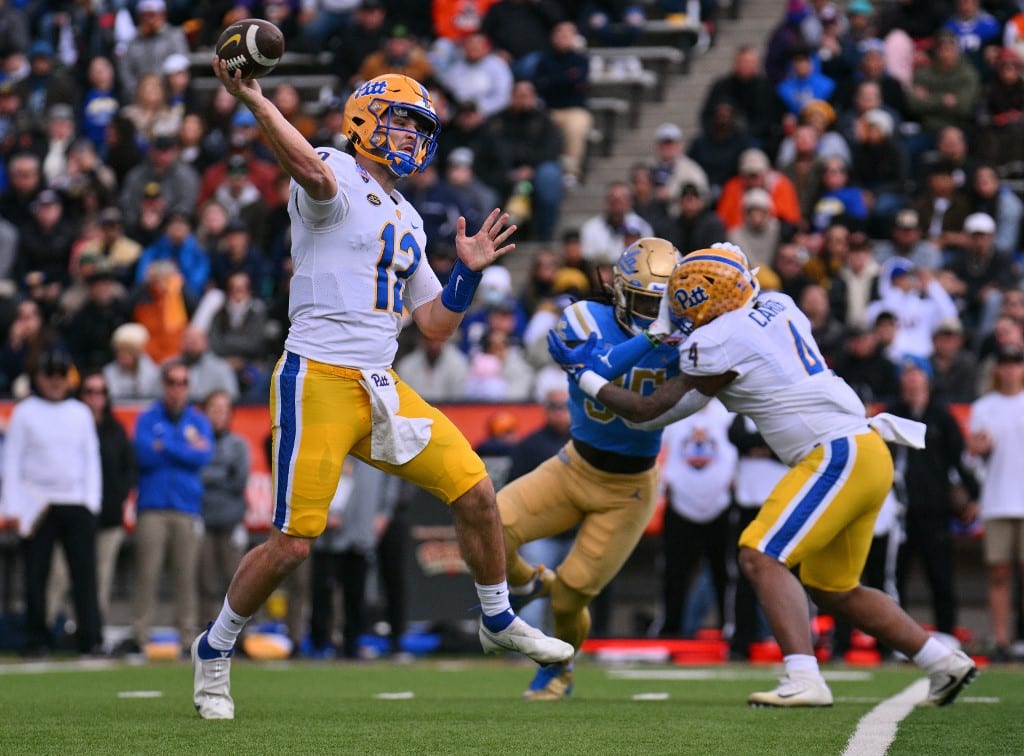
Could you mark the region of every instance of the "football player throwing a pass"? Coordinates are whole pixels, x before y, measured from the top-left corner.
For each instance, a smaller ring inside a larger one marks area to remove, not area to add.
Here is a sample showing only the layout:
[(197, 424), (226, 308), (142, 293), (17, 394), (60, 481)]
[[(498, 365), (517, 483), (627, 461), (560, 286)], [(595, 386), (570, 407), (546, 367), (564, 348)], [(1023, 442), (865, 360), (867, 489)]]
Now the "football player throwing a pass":
[[(842, 618), (909, 657), (927, 672), (930, 684), (924, 705), (949, 705), (978, 672), (972, 659), (932, 638), (887, 595), (858, 583), (872, 539), (874, 521), (893, 480), (893, 461), (885, 441), (923, 447), (924, 425), (886, 414), (867, 419), (865, 407), (850, 387), (828, 369), (811, 335), (811, 325), (789, 296), (775, 292), (762, 294), (741, 250), (728, 243), (687, 254), (672, 276), (657, 320), (649, 329), (655, 337), (680, 329), (684, 336), (677, 347), (681, 373), (646, 396), (608, 381), (616, 376), (605, 364), (616, 361), (595, 338), (573, 349), (549, 335), (551, 354), (577, 382), (580, 389), (632, 423), (665, 424), (686, 416), (717, 396), (729, 410), (752, 418), (769, 446), (790, 468), (740, 537), (739, 564), (755, 589), (775, 637), (784, 654), (785, 673), (776, 689), (749, 695), (752, 706), (831, 706), (832, 694), (820, 672), (813, 650), (805, 587), (821, 610)], [(790, 571), (799, 567), (799, 581)]]
[(464, 217), (457, 222), (457, 259), (447, 285), (442, 287), (423, 255), (427, 243), (419, 214), (395, 188), (400, 178), (424, 169), (434, 156), (439, 123), (427, 89), (409, 77), (387, 74), (365, 82), (347, 99), (342, 126), (348, 149), (313, 148), (264, 95), (257, 81), (229, 75), (224, 60), (213, 58), (217, 79), (254, 115), (282, 167), (292, 178), (289, 201), (294, 269), (289, 298), (290, 330), (272, 379), (270, 403), (273, 438), (274, 527), (268, 540), (246, 554), (233, 578), (219, 616), (193, 643), (194, 703), (202, 718), (230, 719), (235, 715), (229, 680), (230, 655), (242, 627), (275, 588), (308, 555), (314, 539), (325, 529), (328, 510), (347, 454), (417, 484), (451, 505), (461, 554), (475, 580), (483, 612), (478, 634), (485, 651), (515, 650), (545, 664), (569, 659), (574, 648), (527, 625), (510, 608), (505, 573), (503, 537), (493, 487), (482, 462), (454, 424), (401, 381), (392, 369), (403, 312), (408, 309), (420, 330), (432, 339), (445, 339), (455, 331), (471, 301), (483, 269), (515, 246), (507, 243), (515, 227), (505, 226), (508, 216), (494, 209), (474, 236), (467, 236)]

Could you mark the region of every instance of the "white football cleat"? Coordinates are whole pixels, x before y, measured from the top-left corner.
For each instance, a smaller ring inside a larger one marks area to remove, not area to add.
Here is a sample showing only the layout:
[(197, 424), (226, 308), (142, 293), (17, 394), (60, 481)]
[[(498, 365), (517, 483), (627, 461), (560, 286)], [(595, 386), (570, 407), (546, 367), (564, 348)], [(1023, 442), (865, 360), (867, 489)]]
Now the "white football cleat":
[(748, 696), (748, 705), (755, 707), (828, 707), (833, 705), (833, 696), (826, 682), (819, 672), (801, 671), (794, 671), (783, 676), (778, 686), (774, 690), (753, 693)]
[(963, 689), (975, 678), (978, 672), (976, 665), (964, 652), (958, 650), (931, 665), (926, 671), (929, 679), (929, 691), (927, 697), (921, 702), (921, 706), (944, 706), (952, 703)]
[(234, 703), (230, 693), (230, 674), (231, 652), (227, 651), (212, 659), (200, 659), (198, 648), (201, 639), (206, 636), (207, 631), (203, 631), (194, 641), (191, 647), (191, 655), (194, 673), (194, 690), (193, 699), (195, 707), (200, 716), (205, 719), (234, 719)]
[(509, 625), (499, 632), (492, 632), (486, 628), (481, 620), (479, 628), (479, 636), (484, 652), (490, 654), (506, 651), (512, 651), (524, 654), (539, 664), (552, 664), (566, 661), (572, 658), (575, 652), (573, 646), (559, 639), (550, 637), (528, 624), (517, 616)]

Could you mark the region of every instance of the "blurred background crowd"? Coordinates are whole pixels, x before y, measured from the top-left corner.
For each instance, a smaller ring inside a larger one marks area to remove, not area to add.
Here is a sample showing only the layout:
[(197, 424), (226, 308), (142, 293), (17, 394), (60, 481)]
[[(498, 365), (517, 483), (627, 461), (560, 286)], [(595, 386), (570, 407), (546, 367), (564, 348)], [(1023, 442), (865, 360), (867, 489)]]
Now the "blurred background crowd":
[[(428, 259), (443, 282), (454, 260), (456, 218), (466, 216), (470, 231), (498, 204), (513, 214), (528, 265), (489, 267), (457, 340), (441, 343), (404, 329), (396, 370), (430, 402), (548, 402), (556, 372), (546, 352), (545, 336), (567, 302), (602, 295), (619, 251), (642, 235), (667, 237), (685, 252), (728, 239), (744, 248), (764, 288), (785, 290), (809, 316), (825, 359), (871, 406), (899, 406), (915, 417), (996, 394), (1018, 397), (1024, 356), (1023, 222), (1024, 208), (1024, 4), (1010, 0), (788, 0), (768, 37), (736, 48), (731, 68), (677, 107), (699, 110), (698, 128), (689, 137), (670, 119), (650, 134), (651, 154), (602, 188), (603, 198), (580, 224), (566, 224), (562, 206), (593, 178), (595, 117), (588, 104), (597, 72), (587, 49), (636, 46), (649, 22), (688, 17), (701, 47), (716, 45), (721, 14), (742, 11), (739, 2), (659, 0), (286, 0), (194, 3), (178, 0), (0, 1), (0, 396), (21, 400), (61, 372), (85, 400), (94, 380), (109, 404), (151, 402), (205, 403), (211, 454), (222, 434), (209, 401), (265, 405), (268, 377), (286, 334), (289, 273), (288, 187), (250, 113), (219, 87), (208, 68), (214, 40), (231, 20), (260, 15), (283, 28), (289, 54), (310, 56), (320, 74), (313, 91), (286, 77), (266, 79), (268, 93), (288, 120), (314, 144), (341, 146), (340, 119), (346, 96), (358, 83), (384, 72), (403, 72), (427, 84), (443, 126), (435, 162), (399, 187), (424, 217)], [(965, 421), (943, 423), (924, 474), (904, 460), (908, 491), (901, 492), (904, 554), (922, 554), (941, 631), (953, 633), (951, 518), (962, 533), (977, 532), (990, 450)], [(1008, 629), (1014, 569), (989, 571), (995, 649), (1008, 656), (1015, 634)], [(116, 512), (137, 479), (128, 477), (111, 493), (115, 513), (98, 526), (121, 528)], [(678, 464), (706, 467), (706, 446), (684, 445)], [(762, 449), (725, 435), (717, 448)], [(138, 606), (135, 638), (145, 634), (147, 605)], [(196, 500), (185, 507), (186, 525), (204, 514)], [(913, 478), (941, 481), (926, 496)], [(182, 634), (196, 630), (185, 606)], [(178, 559), (197, 560), (199, 541)], [(167, 543), (184, 547), (165, 522)], [(1008, 515), (1024, 520), (1024, 501)]]

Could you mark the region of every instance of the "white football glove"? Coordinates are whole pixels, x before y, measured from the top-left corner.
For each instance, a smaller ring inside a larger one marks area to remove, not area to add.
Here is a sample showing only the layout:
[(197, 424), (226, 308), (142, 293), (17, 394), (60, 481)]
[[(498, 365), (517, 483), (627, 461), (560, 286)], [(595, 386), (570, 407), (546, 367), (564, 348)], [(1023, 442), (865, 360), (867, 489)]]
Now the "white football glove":
[(733, 252), (740, 255), (749, 269), (749, 261), (744, 251), (739, 246), (729, 242), (718, 242), (712, 244), (710, 248), (713, 249), (720, 249)]
[(667, 287), (660, 300), (658, 315), (645, 332), (649, 340), (656, 345), (664, 343), (677, 343), (688, 335), (689, 330), (673, 316), (669, 302)]

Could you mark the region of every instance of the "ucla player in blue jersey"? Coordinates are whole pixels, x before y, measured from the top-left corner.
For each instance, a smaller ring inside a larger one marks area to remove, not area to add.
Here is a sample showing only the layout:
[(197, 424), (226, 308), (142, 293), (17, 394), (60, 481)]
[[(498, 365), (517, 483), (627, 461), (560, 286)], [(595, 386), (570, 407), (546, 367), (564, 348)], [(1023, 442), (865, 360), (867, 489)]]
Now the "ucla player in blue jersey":
[(400, 178), (423, 170), (434, 156), (440, 124), (425, 86), (408, 77), (390, 73), (365, 82), (347, 100), (342, 127), (348, 149), (313, 148), (264, 95), (257, 81), (229, 75), (224, 60), (212, 61), (219, 81), (253, 113), (283, 169), (292, 177), (288, 207), (291, 223), (293, 272), (289, 294), (290, 330), (273, 376), (270, 399), (273, 445), (274, 528), (266, 541), (246, 554), (232, 580), (218, 618), (193, 642), (194, 705), (204, 719), (233, 719), (235, 705), (230, 693), (230, 657), (242, 627), (282, 580), (308, 556), (313, 540), (323, 532), (347, 454), (426, 489), (451, 507), (462, 557), (475, 581), (483, 612), (478, 632), (484, 651), (514, 650), (543, 663), (571, 658), (573, 647), (526, 624), (510, 608), (501, 528), (493, 486), (479, 457), (452, 421), (421, 398), (392, 369), (403, 314), (408, 310), (424, 335), (442, 340), (453, 334), (471, 303), (482, 269), (513, 248), (507, 214), (494, 210), (474, 236), (467, 236), (465, 218), (457, 219), (456, 259), (448, 285), (442, 287), (423, 255), (426, 244), (422, 218), (396, 188)]
[[(505, 535), (508, 579), (514, 608), (542, 595), (550, 598), (556, 636), (580, 650), (590, 628), (589, 604), (618, 572), (635, 547), (652, 516), (658, 491), (656, 460), (661, 444), (661, 430), (636, 430), (574, 385), (570, 384), (571, 440), (557, 455), (498, 491), (498, 504)], [(556, 328), (557, 337), (568, 345), (578, 344), (593, 336), (610, 345), (625, 344), (654, 320), (670, 275), (682, 256), (668, 240), (643, 237), (624, 250), (613, 268), (613, 305), (583, 300), (566, 308)], [(630, 390), (648, 394), (680, 371), (675, 347), (667, 344), (645, 351), (617, 380)], [(576, 526), (580, 527), (568, 554), (556, 571), (526, 563), (517, 552), (521, 544), (562, 533)], [(531, 700), (559, 700), (570, 693), (573, 686), (573, 662), (541, 665), (524, 696)], [(622, 353), (608, 352), (608, 370), (637, 357), (629, 347)]]
[[(775, 454), (790, 467), (740, 538), (740, 566), (753, 585), (784, 656), (785, 674), (776, 689), (751, 694), (747, 701), (753, 706), (832, 706), (833, 697), (814, 657), (805, 587), (821, 609), (843, 619), (908, 656), (928, 674), (929, 690), (921, 704), (939, 706), (950, 704), (978, 672), (971, 658), (931, 637), (885, 593), (859, 584), (872, 539), (874, 522), (893, 481), (893, 461), (886, 442), (923, 447), (924, 425), (883, 413), (870, 419), (854, 391), (825, 366), (807, 318), (787, 295), (777, 292), (761, 294), (740, 248), (725, 243), (688, 254), (672, 276), (652, 331), (656, 334), (679, 328), (687, 335), (677, 346), (681, 373), (663, 383), (654, 393), (639, 394), (608, 381), (616, 372), (608, 369), (608, 348), (592, 340), (571, 350), (552, 333), (548, 342), (553, 357), (576, 379), (582, 391), (634, 423), (657, 426), (694, 413), (716, 395), (727, 409), (751, 418)], [(639, 336), (632, 341), (642, 355), (647, 339)]]

